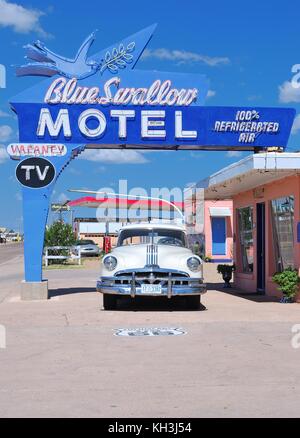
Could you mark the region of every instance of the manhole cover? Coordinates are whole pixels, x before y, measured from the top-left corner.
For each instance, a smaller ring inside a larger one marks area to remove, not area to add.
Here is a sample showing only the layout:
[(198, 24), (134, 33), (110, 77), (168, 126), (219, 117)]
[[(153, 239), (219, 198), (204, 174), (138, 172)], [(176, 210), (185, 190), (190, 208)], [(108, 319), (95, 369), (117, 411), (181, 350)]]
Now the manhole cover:
[(183, 335), (187, 333), (181, 328), (161, 327), (162, 328), (150, 327), (142, 328), (144, 327), (140, 328), (121, 328), (115, 329), (116, 331), (115, 335), (118, 336), (172, 336)]

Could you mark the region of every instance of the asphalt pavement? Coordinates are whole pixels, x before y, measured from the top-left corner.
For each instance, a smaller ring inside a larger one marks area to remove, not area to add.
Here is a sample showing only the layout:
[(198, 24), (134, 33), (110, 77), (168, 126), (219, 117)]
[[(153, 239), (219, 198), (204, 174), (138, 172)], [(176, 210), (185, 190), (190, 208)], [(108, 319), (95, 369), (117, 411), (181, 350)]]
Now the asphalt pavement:
[(0, 244), (0, 265), (9, 261), (23, 254), (23, 243), (11, 243), (3, 244), (4, 243)]
[(0, 304), (8, 295), (12, 294), (19, 293), (20, 289), (20, 283), (23, 277), (23, 243), (9, 243), (5, 244), (0, 244)]

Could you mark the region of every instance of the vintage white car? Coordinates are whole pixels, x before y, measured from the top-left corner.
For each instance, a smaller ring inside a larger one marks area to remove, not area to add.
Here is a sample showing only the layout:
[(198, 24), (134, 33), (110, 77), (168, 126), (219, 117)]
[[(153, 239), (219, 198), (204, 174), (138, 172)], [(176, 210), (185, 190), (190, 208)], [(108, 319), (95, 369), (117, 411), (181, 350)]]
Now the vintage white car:
[(185, 296), (190, 308), (196, 309), (200, 308), (200, 296), (207, 291), (206, 285), (203, 281), (203, 271), (202, 260), (188, 248), (187, 236), (183, 227), (177, 225), (144, 223), (125, 226), (120, 230), (117, 245), (112, 251), (102, 259), (100, 277), (97, 283), (97, 291), (103, 293), (104, 309), (115, 310), (118, 296), (130, 296), (134, 298), (138, 296), (166, 296), (170, 299), (176, 296)]

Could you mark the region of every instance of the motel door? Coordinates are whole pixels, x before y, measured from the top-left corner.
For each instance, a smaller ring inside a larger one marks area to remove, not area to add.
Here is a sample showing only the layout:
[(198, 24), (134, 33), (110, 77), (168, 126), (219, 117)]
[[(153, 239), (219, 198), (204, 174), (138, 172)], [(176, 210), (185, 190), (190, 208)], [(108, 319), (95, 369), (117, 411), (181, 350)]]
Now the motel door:
[(265, 290), (265, 203), (258, 203), (257, 206), (257, 212), (256, 210), (257, 216), (257, 292), (264, 294)]
[(226, 255), (226, 218), (224, 217), (213, 217), (211, 218), (212, 224), (212, 255)]

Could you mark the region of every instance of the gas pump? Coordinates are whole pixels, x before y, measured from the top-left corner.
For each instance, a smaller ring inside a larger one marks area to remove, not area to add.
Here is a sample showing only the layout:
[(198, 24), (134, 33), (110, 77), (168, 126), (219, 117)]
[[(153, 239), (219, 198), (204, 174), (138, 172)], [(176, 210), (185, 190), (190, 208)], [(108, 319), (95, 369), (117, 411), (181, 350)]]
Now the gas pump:
[(103, 238), (103, 247), (105, 254), (109, 253), (110, 252), (112, 247), (111, 244), (111, 237), (106, 235)]

